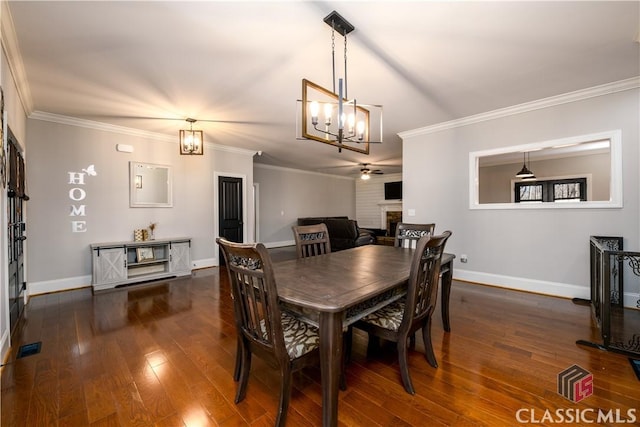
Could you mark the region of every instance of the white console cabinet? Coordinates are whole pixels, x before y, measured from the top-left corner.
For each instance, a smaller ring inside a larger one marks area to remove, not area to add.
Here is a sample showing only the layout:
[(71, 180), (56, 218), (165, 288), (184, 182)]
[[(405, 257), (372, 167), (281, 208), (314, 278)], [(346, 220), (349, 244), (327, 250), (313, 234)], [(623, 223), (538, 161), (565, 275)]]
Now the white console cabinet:
[(189, 275), (191, 275), (190, 238), (178, 238), (156, 240), (103, 243), (91, 244), (92, 256), (92, 285), (94, 291), (98, 291), (113, 288), (118, 286), (160, 279)]

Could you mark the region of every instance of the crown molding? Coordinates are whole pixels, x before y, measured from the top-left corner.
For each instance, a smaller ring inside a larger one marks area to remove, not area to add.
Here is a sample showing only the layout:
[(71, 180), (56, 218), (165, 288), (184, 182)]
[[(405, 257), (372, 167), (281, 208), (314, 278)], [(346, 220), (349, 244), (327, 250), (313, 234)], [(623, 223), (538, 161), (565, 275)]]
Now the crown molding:
[[(178, 139), (176, 135), (170, 135), (151, 132), (133, 128), (126, 127), (67, 116), (40, 111), (35, 111), (27, 117), (31, 119), (44, 121), (102, 131), (151, 139), (164, 142), (177, 144)], [(257, 151), (215, 144), (205, 141), (206, 146), (217, 151), (221, 151), (250, 156), (256, 155)]]
[(236, 154), (249, 156), (252, 157), (257, 154), (258, 150), (251, 150), (235, 147), (210, 143), (209, 146), (213, 149), (217, 151), (227, 152)]
[(6, 56), (10, 72), (14, 80), (17, 91), (19, 97), (26, 115), (29, 115), (33, 110), (33, 102), (24, 65), (20, 51), (17, 37), (11, 13), (8, 5), (8, 1), (1, 1), (0, 11), (1, 41), (2, 48)]
[(87, 128), (97, 130), (153, 139), (168, 142), (175, 142), (178, 138), (163, 134), (145, 131), (137, 129), (120, 126), (89, 120), (40, 111), (35, 111), (28, 116), (29, 119), (39, 120), (73, 126)]
[(434, 133), (478, 123), (493, 120), (536, 110), (584, 100), (591, 98), (639, 88), (640, 86), (640, 75), (632, 78), (567, 93), (546, 98), (474, 115), (412, 130), (401, 132), (397, 134), (403, 140), (407, 138)]
[(298, 173), (310, 175), (320, 176), (355, 181), (356, 178), (343, 176), (311, 171), (297, 169), (278, 166), (270, 165), (259, 163), (254, 162), (254, 168), (262, 169), (275, 170), (287, 172)]

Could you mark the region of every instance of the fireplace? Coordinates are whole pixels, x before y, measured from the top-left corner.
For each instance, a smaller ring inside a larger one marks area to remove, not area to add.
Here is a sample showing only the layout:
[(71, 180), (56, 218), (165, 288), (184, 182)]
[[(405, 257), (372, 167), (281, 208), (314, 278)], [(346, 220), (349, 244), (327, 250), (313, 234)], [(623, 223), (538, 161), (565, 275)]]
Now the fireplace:
[(402, 211), (386, 211), (386, 231), (387, 229), (386, 235), (391, 237), (395, 236), (397, 224), (402, 221)]
[(402, 221), (402, 202), (397, 200), (385, 200), (378, 203), (380, 210), (380, 228), (386, 230), (386, 236), (395, 236), (395, 230), (397, 223)]

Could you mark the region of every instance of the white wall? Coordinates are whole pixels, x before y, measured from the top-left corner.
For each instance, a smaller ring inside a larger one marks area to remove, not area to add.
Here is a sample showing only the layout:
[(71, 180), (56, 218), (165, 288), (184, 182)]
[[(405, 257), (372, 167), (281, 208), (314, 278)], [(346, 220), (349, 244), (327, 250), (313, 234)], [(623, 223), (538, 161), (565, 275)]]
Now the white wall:
[(296, 224), (299, 217), (331, 216), (347, 216), (355, 219), (355, 179), (346, 177), (309, 172), (293, 169), (264, 165), (256, 163), (254, 170), (254, 180), (259, 186), (259, 211), (258, 215), (259, 241), (264, 243), (269, 247), (285, 246), (295, 244), (291, 227)]
[[(218, 265), (218, 253), (215, 241), (217, 234), (217, 186), (214, 181), (216, 175), (231, 175), (245, 177), (246, 189), (251, 190), (253, 182), (253, 152), (206, 144), (203, 156), (180, 156), (176, 139), (125, 131), (119, 128), (91, 127), (91, 122), (77, 121), (78, 125), (29, 118), (27, 125), (30, 151), (26, 164), (29, 213), (27, 224), (29, 247), (28, 254), (28, 294), (47, 292), (91, 285), (91, 256), (89, 245), (93, 243), (133, 240), (133, 229), (145, 228), (152, 222), (158, 223), (155, 233), (156, 238), (192, 237), (191, 254), (194, 268)], [(170, 165), (173, 169), (173, 208), (129, 208), (129, 165), (130, 161)], [(253, 206), (249, 192), (245, 199), (246, 215), (245, 238), (253, 235)], [(96, 176), (85, 175), (83, 184), (70, 182), (69, 172), (80, 173), (91, 165), (95, 166)], [(133, 147), (133, 153), (116, 152), (116, 144), (127, 144)], [(84, 232), (73, 232), (73, 220), (85, 221)], [(72, 215), (72, 206), (85, 205), (85, 215)], [(87, 194), (82, 200), (72, 201), (71, 195), (79, 199), (79, 194)]]
[[(402, 133), (403, 147), (404, 214), (409, 209), (416, 209), (416, 222), (435, 221), (439, 230), (451, 229), (453, 233), (447, 244), (447, 251), (457, 254), (454, 278), (568, 297), (589, 297), (589, 236), (595, 235), (624, 237), (624, 249), (637, 251), (639, 247), (639, 135), (640, 99), (636, 84), (635, 88), (581, 99), (539, 106), (534, 109), (521, 108), (508, 114), (486, 114), (487, 120), (469, 120), (465, 123), (421, 129)], [(469, 152), (556, 139), (618, 129), (622, 130), (624, 208), (604, 209), (473, 210), (469, 210)], [(627, 287), (627, 304), (638, 299), (638, 283)], [(461, 254), (468, 254), (468, 264), (462, 264), (458, 261)]]

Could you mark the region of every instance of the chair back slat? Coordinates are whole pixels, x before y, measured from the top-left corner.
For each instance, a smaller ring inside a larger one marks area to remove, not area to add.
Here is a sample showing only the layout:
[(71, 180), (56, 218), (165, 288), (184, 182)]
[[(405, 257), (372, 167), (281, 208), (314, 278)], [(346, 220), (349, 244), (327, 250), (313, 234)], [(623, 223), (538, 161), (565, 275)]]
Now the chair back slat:
[(441, 261), (446, 242), (452, 233), (446, 230), (442, 235), (426, 235), (420, 238), (417, 242), (416, 249), (412, 259), (410, 274), (407, 291), (407, 295), (405, 311), (400, 329), (405, 328), (409, 328), (418, 321), (430, 316), (435, 308), (437, 297), (438, 282), (439, 278)]
[(403, 222), (397, 224), (394, 245), (395, 247), (415, 248), (418, 240), (425, 235), (433, 235), (435, 228), (435, 223), (425, 224), (417, 224), (401, 223)]
[(296, 244), (296, 252), (298, 258), (303, 258), (327, 254), (331, 252), (331, 248), (328, 230), (326, 225), (323, 223), (303, 226), (293, 226), (292, 228)]

